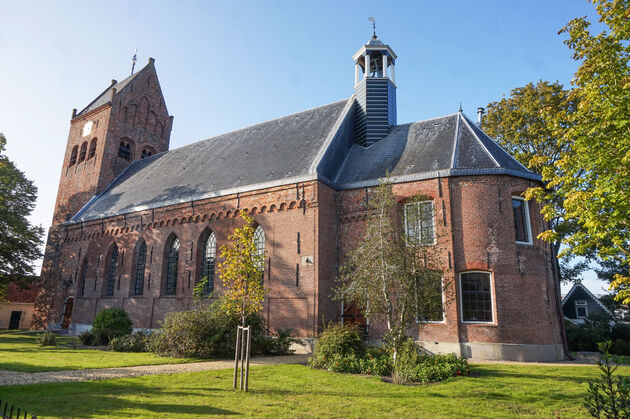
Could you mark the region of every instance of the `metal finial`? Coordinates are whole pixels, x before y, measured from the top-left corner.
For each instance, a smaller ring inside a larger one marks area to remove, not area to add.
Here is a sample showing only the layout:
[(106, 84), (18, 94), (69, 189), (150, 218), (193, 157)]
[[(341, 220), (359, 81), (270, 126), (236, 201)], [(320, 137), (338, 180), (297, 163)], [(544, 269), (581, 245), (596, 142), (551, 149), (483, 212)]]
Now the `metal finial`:
[(462, 110), (462, 104), (460, 100), (459, 107), (459, 111), (460, 113), (464, 110)]
[(373, 17), (369, 17), (368, 20), (372, 22), (373, 28), (373, 38), (377, 38), (375, 31), (375, 18)]
[(137, 59), (137, 54), (138, 48), (136, 48), (134, 52), (133, 59), (132, 57), (132, 62), (131, 75), (133, 75), (135, 66)]

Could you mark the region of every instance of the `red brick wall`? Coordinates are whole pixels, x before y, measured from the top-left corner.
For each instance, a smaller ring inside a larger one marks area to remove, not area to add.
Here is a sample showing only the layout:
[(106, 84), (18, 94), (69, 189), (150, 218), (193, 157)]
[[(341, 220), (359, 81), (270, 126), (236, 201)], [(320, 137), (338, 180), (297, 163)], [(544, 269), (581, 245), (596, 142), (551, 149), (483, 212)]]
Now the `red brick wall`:
[(35, 303), (37, 295), (39, 291), (39, 287), (37, 282), (34, 282), (25, 288), (20, 287), (17, 283), (11, 283), (7, 286), (6, 297), (7, 301), (11, 302), (28, 303)]
[[(530, 214), (532, 229), (533, 245), (517, 245), (515, 241), (511, 197), (519, 195), (533, 184), (526, 180), (505, 176), (475, 176), (425, 180), (394, 185), (393, 191), (399, 201), (417, 194), (428, 196), (434, 201), (436, 236), (435, 253), (443, 268), (445, 289), (445, 322), (431, 323), (414, 332), (422, 341), (529, 343), (544, 344), (561, 343), (558, 312), (554, 302), (556, 288), (550, 270), (548, 245), (535, 238), (544, 229), (539, 206), (530, 201)], [(495, 312), (493, 324), (468, 324), (460, 322), (458, 274), (470, 270), (480, 270), (492, 273), (494, 298), (493, 306)], [(339, 264), (343, 263), (343, 256), (355, 246), (364, 233), (366, 218), (366, 203), (372, 190), (358, 189), (338, 193), (339, 231)], [(377, 337), (386, 329), (381, 321), (371, 325), (371, 335)]]

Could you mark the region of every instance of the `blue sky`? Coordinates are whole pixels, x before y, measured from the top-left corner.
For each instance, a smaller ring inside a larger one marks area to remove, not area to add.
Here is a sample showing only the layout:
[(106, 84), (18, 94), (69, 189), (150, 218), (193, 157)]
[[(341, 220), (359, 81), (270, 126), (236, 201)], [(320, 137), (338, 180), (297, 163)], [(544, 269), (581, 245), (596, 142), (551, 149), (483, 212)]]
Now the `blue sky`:
[[(371, 37), (370, 15), (376, 18), (378, 36), (398, 54), (396, 73), (399, 124), (454, 113), (462, 102), (463, 110), (473, 119), (477, 108), (508, 94), (512, 88), (541, 79), (569, 84), (577, 66), (558, 31), (572, 18), (587, 15), (596, 22), (594, 6), (581, 0), (444, 2), (428, 1), (144, 1), (51, 1), (1, 2), (0, 9), (0, 128), (8, 140), (7, 154), (39, 186), (39, 199), (32, 221), (47, 227), (51, 222), (72, 109), (84, 107), (114, 79), (121, 80), (129, 74), (134, 48), (138, 48), (138, 65), (144, 66), (149, 56), (154, 58), (169, 112), (175, 116), (170, 147), (174, 148), (247, 125), (343, 99), (352, 93), (354, 71), (351, 56)], [(590, 280), (586, 283), (596, 293), (602, 292), (601, 285)]]

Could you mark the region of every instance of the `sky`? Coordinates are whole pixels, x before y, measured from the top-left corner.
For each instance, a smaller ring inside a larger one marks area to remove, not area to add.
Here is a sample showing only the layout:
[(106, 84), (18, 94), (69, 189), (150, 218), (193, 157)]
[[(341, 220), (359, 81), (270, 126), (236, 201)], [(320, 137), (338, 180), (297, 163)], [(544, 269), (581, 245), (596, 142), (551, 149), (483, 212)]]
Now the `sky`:
[[(39, 189), (38, 201), (30, 220), (45, 227), (50, 226), (73, 107), (81, 110), (114, 80), (121, 80), (130, 74), (132, 53), (138, 47), (138, 66), (142, 67), (153, 56), (169, 113), (174, 115), (171, 149), (242, 127), (347, 98), (352, 94), (354, 78), (352, 55), (370, 38), (372, 29), (368, 17), (376, 18), (376, 34), (398, 54), (396, 69), (398, 124), (455, 113), (461, 104), (468, 117), (475, 120), (477, 108), (508, 95), (513, 88), (543, 79), (569, 85), (577, 66), (558, 31), (573, 18), (588, 15), (593, 23), (598, 19), (593, 5), (584, 0), (506, 1), (281, 1), (80, 1), (47, 1), (0, 2), (0, 130), (7, 138), (7, 154)], [(585, 284), (597, 295), (605, 290), (592, 272), (586, 274)]]

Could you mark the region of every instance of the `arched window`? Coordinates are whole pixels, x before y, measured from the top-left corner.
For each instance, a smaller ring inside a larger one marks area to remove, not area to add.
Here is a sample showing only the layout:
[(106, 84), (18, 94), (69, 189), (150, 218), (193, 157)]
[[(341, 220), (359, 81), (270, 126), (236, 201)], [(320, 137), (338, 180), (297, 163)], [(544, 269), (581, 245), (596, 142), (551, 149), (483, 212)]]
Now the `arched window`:
[(83, 143), (81, 146), (79, 156), (79, 163), (85, 160), (87, 152), (87, 142), (83, 142)]
[(132, 147), (130, 142), (125, 140), (121, 140), (120, 143), (119, 147), (118, 156), (127, 160), (130, 160), (132, 157)]
[(133, 295), (142, 295), (143, 293), (144, 282), (146, 262), (147, 249), (146, 248), (146, 244), (143, 239), (139, 247), (136, 256), (134, 290)]
[(87, 272), (88, 265), (87, 258), (84, 258), (83, 262), (81, 266), (79, 282), (79, 287), (80, 287), (79, 291), (81, 296), (83, 296), (85, 291), (86, 276)]
[(118, 267), (118, 257), (119, 253), (116, 244), (113, 244), (113, 247), (111, 253), (108, 273), (105, 291), (105, 296), (114, 296), (114, 286), (116, 278)]
[(95, 156), (96, 152), (97, 142), (97, 138), (93, 138), (90, 143), (90, 145), (88, 155), (88, 160), (93, 158)]
[[(253, 239), (257, 254), (264, 257), (265, 251), (265, 234), (262, 226), (258, 225), (254, 232)], [(262, 279), (264, 279), (264, 262), (262, 259), (258, 268), (262, 271)]]
[(215, 262), (216, 258), (216, 235), (211, 231), (204, 243), (203, 247), (201, 271), (201, 275), (200, 279), (206, 278), (207, 280), (204, 290), (205, 295), (212, 292), (214, 288)]
[(167, 264), (166, 269), (166, 280), (165, 295), (175, 295), (176, 293), (177, 280), (178, 268), (179, 250), (180, 246), (179, 240), (175, 237), (171, 242), (170, 247), (169, 245), (166, 261)]
[(143, 159), (147, 157), (151, 156), (156, 153), (155, 152), (152, 148), (148, 147), (145, 147), (142, 152), (141, 154), (141, 158)]
[(78, 146), (74, 146), (72, 150), (69, 165), (69, 167), (73, 166), (76, 163), (78, 154)]

